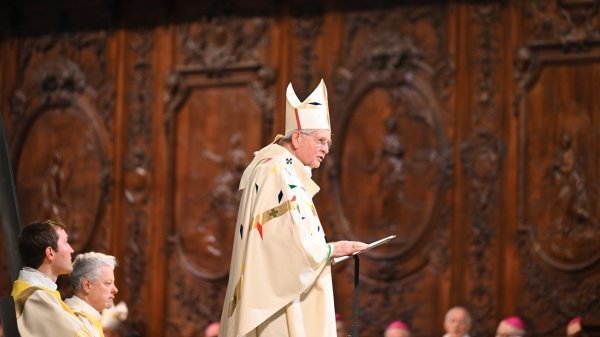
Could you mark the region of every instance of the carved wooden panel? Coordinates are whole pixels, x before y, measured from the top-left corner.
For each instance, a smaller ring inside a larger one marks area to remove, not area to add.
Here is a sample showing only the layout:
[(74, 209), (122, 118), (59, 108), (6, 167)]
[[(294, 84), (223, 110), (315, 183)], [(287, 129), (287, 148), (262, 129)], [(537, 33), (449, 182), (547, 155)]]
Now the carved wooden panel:
[[(351, 239), (370, 240), (394, 233), (399, 239), (361, 258), (361, 337), (381, 337), (385, 324), (397, 318), (408, 322), (417, 336), (441, 336), (444, 312), (452, 305), (466, 305), (474, 317), (472, 336), (492, 335), (500, 318), (515, 314), (523, 316), (530, 336), (564, 336), (564, 322), (573, 315), (600, 318), (600, 205), (599, 100), (597, 90), (600, 79), (600, 0), (554, 0), (465, 2), (315, 1), (131, 1), (117, 4), (101, 0), (78, 6), (73, 1), (58, 0), (52, 5), (29, 1), (0, 4), (0, 107), (9, 139), (23, 221), (56, 216), (71, 225), (71, 238), (77, 251), (100, 250), (115, 254), (121, 262), (116, 271), (119, 300), (126, 300), (131, 312), (123, 336), (196, 336), (221, 314), (238, 203), (237, 182), (252, 153), (271, 141), (274, 133), (282, 131), (286, 84), (291, 81), (300, 98), (306, 97), (322, 77), (328, 86), (334, 145), (322, 168), (312, 173), (322, 189), (315, 200), (329, 240)], [(333, 267), (336, 309), (351, 320), (352, 262)], [(0, 280), (2, 296), (9, 292), (8, 280)]]
[(544, 16), (546, 31), (532, 30), (532, 41), (516, 51), (515, 62), (518, 87), (515, 95), (514, 110), (519, 116), (519, 250), (523, 259), (523, 284), (518, 306), (530, 322), (534, 333), (547, 334), (562, 330), (566, 320), (573, 316), (598, 317), (600, 308), (597, 297), (600, 292), (600, 276), (596, 267), (600, 261), (600, 223), (598, 186), (600, 179), (600, 154), (598, 150), (600, 110), (596, 84), (600, 82), (600, 45), (598, 41), (598, 1), (584, 2), (561, 1), (544, 6), (535, 1), (527, 6), (534, 19)]
[(289, 47), (289, 58), (290, 66), (289, 81), (293, 83), (295, 91), (299, 97), (307, 97), (315, 87), (314, 83), (318, 83), (324, 75), (325, 70), (322, 64), (323, 60), (329, 60), (331, 49), (327, 52), (323, 45), (327, 41), (326, 32), (325, 21), (327, 17), (324, 13), (324, 3), (318, 3), (311, 5), (301, 3), (290, 6), (291, 18), (290, 27), (291, 31), (288, 37), (290, 42)]
[(11, 150), (23, 224), (46, 218), (58, 219), (68, 224), (71, 242), (76, 251), (92, 248), (106, 250), (107, 212), (110, 206), (107, 199), (111, 180), (111, 121), (114, 87), (107, 77), (107, 36), (103, 33), (52, 35), (24, 40), (21, 48), (18, 72), (19, 84), (11, 98), (12, 145)]
[[(237, 18), (222, 18), (191, 25), (182, 25), (176, 28), (182, 58), (175, 58), (183, 63), (169, 76), (167, 86), (168, 94), (165, 124), (168, 142), (169, 170), (169, 220), (170, 225), (167, 288), (165, 293), (167, 302), (166, 332), (167, 336), (191, 336), (201, 334), (207, 323), (220, 318), (229, 269), (231, 245), (239, 201), (238, 184), (244, 169), (251, 159), (251, 153), (262, 146), (264, 140), (271, 132), (273, 105), (272, 85), (275, 78), (274, 73), (264, 62), (265, 49), (269, 42), (265, 33), (268, 29), (268, 20), (264, 18), (241, 19)], [(186, 316), (181, 316), (181, 310), (186, 311)]]
[(154, 134), (163, 130), (153, 130), (154, 116), (154, 103), (157, 96), (154, 89), (157, 84), (154, 77), (156, 66), (154, 62), (155, 44), (155, 35), (151, 29), (132, 30), (127, 36), (124, 45), (127, 55), (125, 60), (127, 79), (124, 98), (125, 114), (123, 118), (124, 132), (122, 136), (123, 151), (121, 165), (122, 183), (120, 187), (121, 207), (122, 216), (118, 217), (122, 224), (115, 235), (122, 238), (119, 250), (122, 261), (117, 279), (121, 284), (118, 297), (128, 303), (129, 311), (130, 334), (142, 333), (150, 322), (148, 308), (154, 306), (144, 293), (148, 291), (150, 275), (155, 275), (149, 268), (149, 260), (152, 253), (150, 228), (152, 224), (151, 207), (154, 201), (152, 190), (155, 183), (155, 160), (152, 146)]
[(458, 212), (455, 221), (464, 225), (463, 232), (458, 239), (464, 250), (464, 262), (458, 265), (459, 283), (464, 285), (464, 298), (461, 302), (470, 310), (473, 320), (472, 334), (476, 336), (484, 336), (495, 330), (500, 316), (497, 294), (501, 288), (495, 283), (500, 274), (498, 243), (502, 230), (503, 218), (498, 206), (502, 203), (502, 180), (504, 156), (504, 145), (502, 134), (505, 116), (501, 112), (501, 93), (498, 83), (503, 83), (502, 69), (504, 65), (500, 56), (503, 38), (501, 26), (503, 9), (500, 4), (470, 5), (463, 13), (469, 20), (467, 40), (463, 42), (471, 52), (462, 54), (465, 61), (460, 60), (461, 64), (469, 66), (460, 71), (468, 80), (464, 83), (459, 83), (457, 87), (461, 91), (468, 90), (468, 99), (460, 103), (468, 113), (457, 113), (456, 117), (459, 122), (460, 147), (462, 179), (459, 188), (463, 202), (457, 203)]
[[(448, 37), (435, 26), (446, 19), (445, 8), (423, 6), (417, 14), (400, 7), (344, 13), (338, 63), (328, 84), (334, 137), (334, 145), (324, 172), (320, 176), (324, 194), (318, 197), (320, 212), (335, 229), (333, 239), (351, 239), (369, 241), (394, 233), (399, 238), (382, 248), (365, 254), (361, 262), (361, 324), (363, 333), (370, 336), (382, 335), (385, 324), (395, 319), (410, 321), (415, 334), (432, 335), (437, 329), (420, 317), (431, 317), (444, 310), (434, 301), (415, 301), (419, 294), (441, 292), (440, 276), (444, 274), (448, 265), (448, 240), (447, 231), (449, 206), (446, 197), (452, 172), (450, 159), (451, 149), (443, 120), (447, 107), (443, 91), (446, 85), (450, 58), (444, 46)], [(334, 275), (337, 308), (347, 317), (351, 317), (350, 305), (352, 297), (351, 278), (353, 270), (350, 262)], [(329, 59), (335, 56), (325, 50), (322, 57)], [(416, 25), (427, 28), (416, 30)]]

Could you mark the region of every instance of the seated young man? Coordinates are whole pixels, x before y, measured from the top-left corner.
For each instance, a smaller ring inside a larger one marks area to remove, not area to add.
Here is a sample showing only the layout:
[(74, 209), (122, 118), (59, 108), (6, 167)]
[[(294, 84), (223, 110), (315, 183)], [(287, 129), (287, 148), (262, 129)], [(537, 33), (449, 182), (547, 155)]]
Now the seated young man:
[(68, 237), (63, 224), (49, 220), (45, 221), (33, 223), (23, 229), (19, 238), (19, 250), (21, 255), (23, 266), (18, 278), (14, 283), (12, 293), (15, 303), (18, 329), (22, 337), (54, 337), (59, 336), (69, 337), (73, 336), (90, 337), (94, 335), (85, 328), (84, 324), (62, 300), (60, 294), (57, 290), (56, 280), (59, 275), (67, 274), (72, 270), (71, 257), (73, 250), (68, 242)]

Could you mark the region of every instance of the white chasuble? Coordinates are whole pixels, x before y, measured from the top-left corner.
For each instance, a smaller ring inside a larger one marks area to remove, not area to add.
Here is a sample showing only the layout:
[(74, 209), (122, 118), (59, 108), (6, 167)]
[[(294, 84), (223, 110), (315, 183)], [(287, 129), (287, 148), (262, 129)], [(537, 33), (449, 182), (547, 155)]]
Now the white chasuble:
[(228, 286), (221, 321), (220, 337), (274, 337), (278, 336), (301, 337), (336, 337), (335, 316), (330, 262), (331, 246), (325, 242), (324, 231), (319, 220), (312, 198), (320, 189), (311, 179), (310, 170), (285, 148), (275, 144), (271, 144), (256, 153), (253, 161), (245, 170), (240, 183), (242, 194), (237, 220)]

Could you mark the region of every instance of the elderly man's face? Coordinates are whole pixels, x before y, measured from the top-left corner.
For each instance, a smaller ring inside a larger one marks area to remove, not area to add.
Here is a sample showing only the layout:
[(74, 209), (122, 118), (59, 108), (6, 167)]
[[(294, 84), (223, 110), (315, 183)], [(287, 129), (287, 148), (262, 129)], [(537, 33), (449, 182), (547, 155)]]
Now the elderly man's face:
[(455, 337), (461, 337), (468, 333), (470, 328), (470, 324), (467, 312), (461, 308), (452, 308), (448, 313), (446, 319), (444, 323), (444, 327), (446, 331), (450, 336)]
[(303, 131), (299, 131), (299, 137), (296, 139), (295, 144), (297, 143), (297, 149), (295, 154), (302, 163), (312, 168), (318, 168), (328, 153), (331, 145), (331, 131), (327, 130), (317, 130), (310, 133), (304, 133)]
[(100, 313), (109, 306), (112, 305), (115, 295), (118, 291), (114, 282), (114, 271), (109, 267), (104, 265), (100, 267), (100, 277), (95, 281), (87, 280), (84, 282), (89, 282), (88, 295), (88, 303)]

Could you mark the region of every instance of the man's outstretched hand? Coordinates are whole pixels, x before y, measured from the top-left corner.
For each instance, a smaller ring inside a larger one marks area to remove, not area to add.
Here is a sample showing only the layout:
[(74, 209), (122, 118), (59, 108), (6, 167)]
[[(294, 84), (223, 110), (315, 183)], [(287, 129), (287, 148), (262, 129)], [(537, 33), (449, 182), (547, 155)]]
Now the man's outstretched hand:
[(332, 259), (333, 258), (350, 255), (356, 252), (362, 251), (368, 247), (368, 244), (362, 242), (356, 241), (338, 241), (330, 243), (333, 247), (331, 254)]

